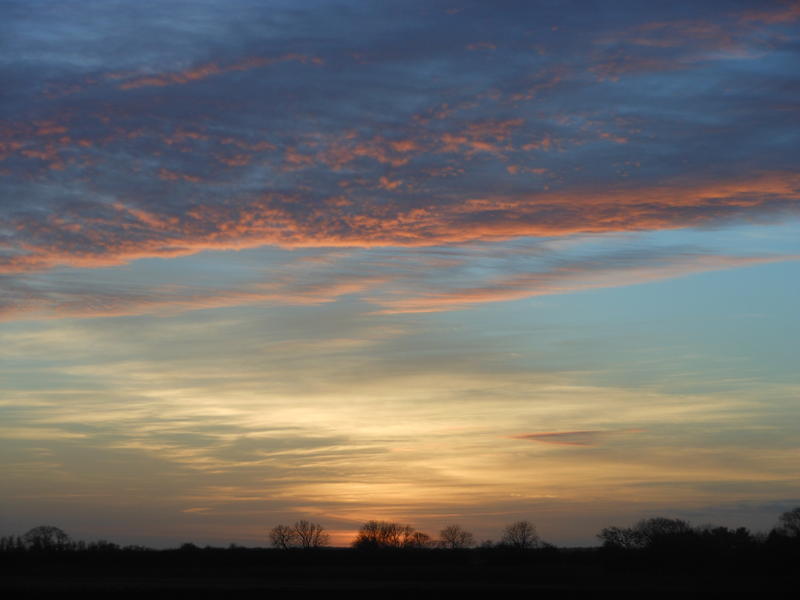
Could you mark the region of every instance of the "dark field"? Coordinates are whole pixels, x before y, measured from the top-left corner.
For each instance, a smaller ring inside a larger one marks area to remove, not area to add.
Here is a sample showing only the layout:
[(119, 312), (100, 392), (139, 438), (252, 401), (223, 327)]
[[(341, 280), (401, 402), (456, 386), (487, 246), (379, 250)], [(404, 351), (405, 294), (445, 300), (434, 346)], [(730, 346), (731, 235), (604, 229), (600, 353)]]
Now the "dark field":
[(288, 594), (292, 597), (316, 597), (325, 592), (372, 593), (385, 598), (472, 596), (491, 597), (495, 595), (546, 598), (579, 598), (594, 597), (639, 598), (728, 597), (745, 595), (760, 598), (796, 598), (798, 576), (796, 548), (771, 549), (763, 548), (734, 556), (639, 552), (612, 552), (602, 549), (541, 549), (524, 552), (510, 552), (494, 549), (448, 550), (410, 550), (365, 552), (349, 549), (290, 550), (198, 548), (166, 551), (122, 549), (108, 552), (72, 551), (53, 553), (3, 554), (0, 588), (6, 598), (63, 597), (69, 592), (79, 598), (162, 597), (207, 598), (246, 593)]

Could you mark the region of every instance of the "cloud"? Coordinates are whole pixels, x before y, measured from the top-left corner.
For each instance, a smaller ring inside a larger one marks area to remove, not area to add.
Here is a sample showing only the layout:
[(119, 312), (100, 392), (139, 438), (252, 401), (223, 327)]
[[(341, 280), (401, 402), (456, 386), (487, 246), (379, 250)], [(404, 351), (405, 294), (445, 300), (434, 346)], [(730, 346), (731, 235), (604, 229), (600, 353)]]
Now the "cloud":
[(755, 10), (749, 10), (742, 13), (739, 16), (740, 21), (744, 23), (757, 22), (769, 24), (777, 24), (790, 23), (800, 19), (800, 3), (796, 0), (785, 0), (769, 8), (763, 8)]
[(594, 42), (603, 48), (594, 54), (595, 63), (588, 68), (602, 80), (618, 81), (622, 76), (661, 73), (691, 68), (699, 68), (701, 64), (722, 59), (749, 59), (761, 56), (770, 49), (778, 38), (771, 27), (789, 24), (800, 18), (800, 4), (791, 0), (766, 9), (713, 15), (714, 18), (674, 19), (641, 23), (612, 33), (602, 33), (595, 37)]
[(557, 445), (578, 446), (595, 446), (601, 444), (609, 438), (625, 434), (640, 433), (646, 430), (642, 429), (621, 429), (619, 430), (586, 430), (568, 431), (548, 432), (528, 433), (511, 436), (512, 439), (528, 440)]
[[(91, 271), (70, 271), (0, 276), (0, 320), (110, 317), (147, 314), (173, 315), (189, 311), (238, 306), (312, 306), (346, 300), (363, 302), (371, 314), (428, 313), (466, 309), (481, 304), (639, 284), (699, 273), (800, 259), (800, 255), (782, 254), (741, 255), (705, 253), (694, 247), (649, 247), (645, 244), (625, 250), (599, 250), (588, 240), (572, 242), (577, 249), (586, 246), (591, 258), (559, 249), (564, 240), (539, 241), (532, 239), (525, 244), (503, 243), (437, 248), (373, 248), (336, 253), (326, 249), (307, 250), (307, 255), (294, 257), (294, 251), (273, 251), (273, 256), (264, 262), (264, 270), (237, 267), (241, 275), (235, 278), (220, 277), (213, 285), (199, 285), (190, 270), (172, 284), (122, 283), (111, 269), (90, 277)], [(238, 256), (221, 254), (215, 259), (234, 266)], [(614, 238), (600, 236), (594, 240), (613, 248)], [(145, 267), (136, 278), (148, 272)]]
[(434, 202), (426, 199), (382, 202), (353, 198), (344, 209), (339, 203), (311, 203), (301, 196), (272, 194), (255, 199), (221, 203), (192, 203), (181, 214), (140, 207), (133, 203), (84, 204), (57, 214), (34, 212), (11, 217), (5, 245), (21, 249), (0, 255), (0, 272), (11, 273), (45, 269), (60, 265), (91, 267), (119, 264), (146, 257), (180, 257), (207, 250), (230, 250), (272, 245), (287, 247), (370, 247), (393, 246), (420, 247), (469, 242), (505, 240), (520, 237), (672, 229), (708, 225), (727, 220), (760, 220), (771, 214), (797, 213), (800, 206), (800, 176), (794, 173), (779, 172), (722, 181), (677, 182), (666, 186), (599, 191), (584, 189), (513, 196), (450, 198)]
[[(2, 243), (4, 270), (46, 268), (56, 264), (113, 264), (145, 256), (178, 256), (204, 249), (266, 245), (424, 245), (508, 237), (703, 225), (730, 217), (758, 218), (776, 208), (796, 207), (796, 181), (791, 190), (793, 135), (785, 129), (785, 112), (766, 108), (792, 104), (793, 76), (781, 61), (782, 52), (792, 52), (786, 40), (759, 38), (759, 31), (791, 27), (795, 3), (733, 14), (713, 6), (675, 13), (668, 8), (622, 12), (606, 6), (614, 26), (597, 27), (594, 9), (569, 15), (570, 28), (547, 25), (535, 34), (522, 26), (541, 9), (534, 5), (494, 14), (488, 33), (501, 32), (508, 42), (487, 53), (467, 50), (481, 45), (485, 10), (477, 7), (456, 15), (419, 20), (411, 8), (389, 21), (378, 8), (361, 7), (345, 20), (331, 8), (291, 11), (236, 2), (229, 12), (204, 5), (188, 20), (130, 7), (131, 27), (98, 4), (87, 9), (94, 18), (56, 24), (45, 8), (40, 23), (51, 51), (43, 52), (24, 34), (33, 16), (16, 12), (5, 25), (7, 53), (28, 66), (23, 72), (8, 64), (0, 76), (21, 83), (0, 114), (0, 167), (3, 171)], [(745, 43), (770, 54), (751, 69), (731, 69), (718, 52)], [(90, 25), (107, 22), (121, 41), (168, 30), (151, 45), (124, 44), (127, 53), (112, 52), (107, 33)], [(759, 196), (764, 200), (735, 208), (725, 187), (740, 180), (751, 187), (732, 194)], [(659, 85), (615, 85), (627, 72), (657, 74)], [(351, 182), (342, 207), (325, 209), (342, 181)], [(56, 52), (60, 40), (78, 55), (66, 68)], [(56, 98), (44, 92), (50, 84), (84, 88)], [(673, 70), (701, 56), (696, 75)], [(678, 199), (652, 198), (659, 193), (688, 196), (681, 212)], [(695, 188), (722, 186), (715, 201)], [(769, 176), (787, 183), (783, 190), (770, 189)], [(335, 23), (341, 36), (320, 35)], [(659, 90), (683, 89), (681, 98)], [(353, 60), (356, 51), (370, 60)]]
[(384, 308), (380, 312), (385, 314), (398, 313), (433, 312), (463, 309), (480, 303), (509, 301), (539, 296), (569, 293), (600, 288), (634, 285), (702, 272), (775, 262), (800, 260), (800, 255), (763, 257), (746, 257), (703, 255), (649, 256), (645, 255), (636, 260), (607, 258), (561, 265), (550, 270), (499, 277), (482, 285), (465, 288), (448, 289), (443, 286), (436, 291), (423, 294), (410, 293), (403, 297), (372, 297), (372, 301)]
[(163, 73), (157, 73), (145, 76), (136, 76), (132, 74), (108, 73), (107, 78), (114, 80), (123, 80), (117, 87), (122, 90), (129, 90), (144, 87), (160, 87), (185, 84), (233, 72), (255, 69), (281, 62), (293, 61), (302, 63), (319, 65), (323, 63), (322, 59), (298, 54), (287, 54), (279, 57), (253, 57), (240, 60), (236, 62), (224, 65), (220, 65), (214, 62), (198, 65), (182, 71)]
[(290, 276), (275, 277), (268, 283), (252, 283), (231, 288), (170, 285), (154, 286), (79, 284), (67, 283), (62, 279), (35, 281), (6, 279), (0, 297), (0, 321), (30, 318), (76, 318), (110, 317), (149, 314), (176, 314), (187, 311), (259, 304), (302, 306), (329, 303), (348, 295), (363, 294), (381, 284), (386, 280), (376, 275), (339, 276), (335, 278), (321, 276), (312, 281)]

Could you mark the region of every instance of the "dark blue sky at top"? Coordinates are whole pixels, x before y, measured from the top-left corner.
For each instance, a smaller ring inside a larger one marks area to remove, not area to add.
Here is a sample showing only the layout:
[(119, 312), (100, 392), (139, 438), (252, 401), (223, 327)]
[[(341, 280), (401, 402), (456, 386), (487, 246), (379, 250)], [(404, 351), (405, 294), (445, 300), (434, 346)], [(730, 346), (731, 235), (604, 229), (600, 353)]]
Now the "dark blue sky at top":
[(422, 245), (534, 235), (705, 226), (733, 219), (770, 220), (798, 208), (797, 180), (798, 6), (790, 2), (377, 2), (3, 2), (0, 36), (2, 215), (0, 258), (5, 272), (37, 270), (59, 264), (126, 261), (131, 258), (246, 245)]
[[(290, 214), (342, 192), (341, 180), (354, 179), (346, 193), (358, 203), (395, 202), (386, 218), (409, 207), (461, 201), (465, 193), (514, 195), (585, 186), (644, 186), (670, 184), (677, 179), (731, 178), (745, 173), (794, 170), (797, 144), (797, 22), (773, 15), (791, 12), (791, 4), (755, 2), (652, 3), (630, 2), (375, 3), (149, 2), (4, 2), (0, 39), (4, 151), (3, 212), (27, 231), (46, 226), (34, 211), (59, 205), (80, 222), (104, 211), (114, 199), (164, 214), (181, 215), (190, 205), (247, 202), (260, 193), (295, 194)], [(337, 141), (369, 142), (377, 136), (386, 141), (415, 140), (420, 149), (392, 153), (382, 161), (365, 155), (286, 165), (287, 148), (308, 156)], [(220, 72), (186, 82), (121, 88), (140, 79), (180, 73), (212, 63)], [(207, 138), (164, 143), (180, 129), (203, 133)], [(40, 243), (29, 233), (4, 233), (5, 243)], [(443, 143), (441, 139), (478, 126), (467, 143)], [(105, 251), (85, 238), (59, 248)], [(404, 183), (392, 189), (369, 188), (381, 177)], [(66, 128), (36, 135), (36, 122)], [(241, 66), (253, 58), (276, 61), (253, 67)], [(231, 137), (251, 147), (224, 145), (220, 140)], [(161, 168), (176, 174), (171, 181), (157, 175)], [(510, 165), (518, 167), (517, 176), (507, 174)], [(265, 140), (272, 147), (251, 150)], [(508, 124), (495, 130), (486, 123)]]

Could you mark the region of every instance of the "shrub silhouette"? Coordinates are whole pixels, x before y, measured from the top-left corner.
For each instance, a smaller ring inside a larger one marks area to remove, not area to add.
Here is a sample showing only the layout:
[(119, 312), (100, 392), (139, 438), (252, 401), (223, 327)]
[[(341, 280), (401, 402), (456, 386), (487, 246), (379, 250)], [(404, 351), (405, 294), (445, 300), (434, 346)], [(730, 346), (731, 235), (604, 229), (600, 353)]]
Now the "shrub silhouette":
[(796, 538), (800, 539), (800, 507), (797, 507), (789, 511), (782, 513), (779, 518), (778, 524), (775, 529), (782, 535), (788, 537)]
[(601, 530), (597, 536), (602, 542), (604, 547), (608, 548), (629, 549), (642, 548), (642, 540), (637, 531), (633, 528), (624, 528), (613, 526)]
[(70, 538), (64, 531), (57, 527), (48, 525), (43, 525), (32, 528), (21, 537), (26, 549), (37, 551), (66, 550), (70, 548), (72, 542)]

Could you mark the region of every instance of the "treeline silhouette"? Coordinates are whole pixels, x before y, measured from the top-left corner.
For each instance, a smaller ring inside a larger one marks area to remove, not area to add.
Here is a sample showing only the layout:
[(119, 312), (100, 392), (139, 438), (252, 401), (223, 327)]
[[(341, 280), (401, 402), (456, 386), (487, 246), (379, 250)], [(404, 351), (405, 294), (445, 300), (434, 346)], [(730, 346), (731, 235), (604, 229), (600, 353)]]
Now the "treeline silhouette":
[(542, 541), (531, 521), (519, 521), (505, 526), (498, 542), (477, 542), (473, 534), (455, 523), (444, 526), (435, 538), (406, 524), (374, 520), (364, 522), (348, 549), (329, 547), (329, 535), (322, 524), (301, 520), (289, 525), (277, 525), (264, 534), (271, 548), (197, 546), (188, 542), (175, 549), (157, 550), (141, 546), (123, 546), (104, 540), (90, 542), (76, 541), (56, 526), (38, 526), (23, 534), (0, 537), (0, 589), (40, 588), (45, 591), (74, 586), (76, 579), (104, 590), (104, 583), (123, 581), (138, 593), (164, 584), (199, 594), (209, 582), (222, 589), (276, 590), (281, 589), (360, 589), (364, 586), (451, 589), (536, 589), (658, 591), (677, 593), (700, 586), (736, 590), (794, 589), (800, 556), (800, 507), (782, 514), (768, 533), (708, 525), (695, 526), (683, 520), (659, 517), (642, 520), (629, 527), (612, 526), (598, 532), (599, 545), (585, 548), (560, 548)]

